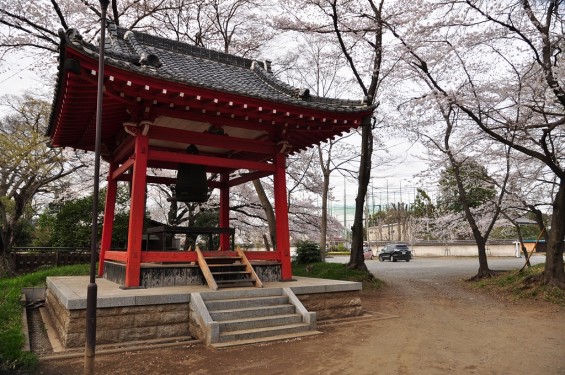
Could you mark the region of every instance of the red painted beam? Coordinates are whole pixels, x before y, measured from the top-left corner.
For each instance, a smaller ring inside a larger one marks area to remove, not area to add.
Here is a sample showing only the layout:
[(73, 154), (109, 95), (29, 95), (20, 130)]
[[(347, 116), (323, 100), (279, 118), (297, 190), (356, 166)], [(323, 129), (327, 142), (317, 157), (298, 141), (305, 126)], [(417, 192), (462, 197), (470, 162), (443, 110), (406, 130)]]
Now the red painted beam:
[(102, 276), (104, 269), (104, 263), (106, 252), (110, 250), (112, 240), (113, 228), (115, 213), (115, 209), (117, 190), (117, 181), (112, 178), (112, 173), (115, 169), (116, 165), (112, 162), (109, 167), (108, 178), (108, 183), (105, 206), (104, 213), (104, 217), (100, 249), (98, 271), (98, 276)]
[[(229, 173), (223, 173), (220, 175), (220, 179), (222, 186), (220, 190), (219, 225), (220, 228), (229, 228), (229, 215), (230, 211), (229, 202), (229, 187), (227, 184), (229, 181)], [(230, 247), (230, 235), (227, 233), (221, 233), (220, 236), (220, 247), (223, 251), (227, 251)]]
[(126, 159), (133, 155), (134, 148), (135, 142), (134, 137), (130, 136), (120, 143), (120, 145), (113, 151), (112, 156), (113, 161), (118, 163), (122, 163)]
[(175, 252), (153, 251), (142, 251), (141, 254), (141, 263), (162, 262), (166, 263), (189, 262), (197, 262), (197, 256), (196, 252), (192, 251)]
[(129, 221), (128, 232), (128, 240), (125, 283), (125, 287), (136, 287), (140, 285), (140, 274), (141, 250), (145, 209), (146, 189), (146, 181), (147, 163), (149, 150), (147, 137), (142, 135), (137, 135), (135, 145), (135, 162), (133, 170)]
[(275, 160), (276, 172), (274, 176), (274, 186), (276, 233), (277, 252), (281, 263), (281, 278), (286, 281), (292, 279), (292, 274), (290, 254), (290, 237), (289, 232), (288, 209), (286, 182), (286, 159), (284, 155), (280, 154), (275, 154)]
[(280, 260), (278, 252), (274, 251), (245, 251), (244, 253), (249, 260), (253, 260), (274, 261), (282, 261)]
[(275, 151), (275, 144), (271, 142), (221, 135), (189, 131), (163, 127), (153, 125), (150, 128), (148, 135), (150, 139), (208, 146), (226, 149), (227, 150), (244, 151), (267, 154), (273, 154)]
[[(179, 162), (172, 162), (162, 161), (150, 160), (148, 164), (148, 168), (154, 168), (172, 170), (177, 170)], [(225, 172), (230, 173), (235, 171), (240, 168), (224, 168), (221, 166), (207, 166), (206, 171), (208, 173), (223, 173)], [(167, 152), (171, 152), (175, 153), (179, 150), (175, 150), (171, 151), (164, 151)], [(163, 151), (162, 149), (160, 150), (154, 150), (157, 151)], [(237, 160), (242, 160), (240, 159), (234, 159)]]
[[(141, 263), (168, 263), (191, 262), (197, 262), (197, 256), (194, 251), (179, 251), (175, 252), (157, 251), (141, 251)], [(280, 261), (277, 252), (261, 251), (245, 251), (246, 256), (249, 260)], [(236, 256), (236, 252), (226, 251), (219, 252), (217, 251), (207, 251), (202, 253), (206, 257), (211, 257), (220, 255), (223, 256)], [(120, 253), (118, 252), (109, 252), (106, 254), (115, 253)], [(106, 259), (110, 259), (107, 255)]]
[(198, 155), (193, 155), (161, 151), (151, 150), (149, 152), (149, 159), (153, 161), (161, 161), (177, 163), (196, 164), (208, 166), (241, 169), (246, 169), (272, 172), (276, 171), (274, 165), (267, 163), (244, 160), (232, 159)]
[(107, 251), (105, 254), (105, 260), (111, 260), (123, 262), (125, 263), (127, 258), (127, 252), (125, 251)]
[(120, 167), (116, 168), (114, 172), (112, 174), (111, 179), (117, 179), (121, 176), (133, 166), (135, 162), (135, 159), (131, 158), (133, 159), (129, 159), (123, 163)]
[[(169, 185), (173, 185), (176, 184), (176, 178), (171, 177), (151, 176), (147, 176), (147, 184)], [(222, 186), (221, 182), (215, 181), (208, 181), (208, 186), (212, 188), (221, 188)]]

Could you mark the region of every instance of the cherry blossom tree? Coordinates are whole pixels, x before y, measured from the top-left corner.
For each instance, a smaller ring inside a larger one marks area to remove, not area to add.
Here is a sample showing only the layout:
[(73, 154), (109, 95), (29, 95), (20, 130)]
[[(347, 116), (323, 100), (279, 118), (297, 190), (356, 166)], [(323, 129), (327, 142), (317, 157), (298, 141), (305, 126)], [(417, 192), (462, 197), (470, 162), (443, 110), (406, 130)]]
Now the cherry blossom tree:
[(39, 193), (54, 193), (62, 180), (75, 171), (85, 166), (78, 158), (67, 158), (64, 150), (51, 148), (47, 144), (47, 140), (44, 135), (46, 130), (50, 106), (46, 103), (25, 95), (25, 97), (9, 97), (3, 105), (9, 107), (9, 113), (0, 119), (0, 190), (0, 274), (12, 272), (10, 254), (15, 238), (15, 229), (33, 202), (35, 195)]
[[(465, 1), (427, 1), (418, 4), (418, 9), (407, 3), (394, 23), (390, 22), (387, 26), (402, 45), (402, 58), (414, 69), (430, 89), (424, 95), (432, 96), (446, 108), (468, 118), (469, 124), (493, 140), (538, 161), (556, 176), (551, 215), (551, 230), (548, 230), (545, 270), (543, 277), (545, 283), (565, 287), (565, 276), (562, 245), (565, 235), (565, 171), (563, 167), (563, 125), (565, 121), (565, 87), (561, 77), (563, 69), (563, 33), (564, 25), (561, 12), (563, 1), (531, 2), (527, 0), (494, 2), (469, 0)], [(407, 17), (407, 14), (420, 15), (420, 19)], [(400, 16), (409, 20), (402, 22)]]

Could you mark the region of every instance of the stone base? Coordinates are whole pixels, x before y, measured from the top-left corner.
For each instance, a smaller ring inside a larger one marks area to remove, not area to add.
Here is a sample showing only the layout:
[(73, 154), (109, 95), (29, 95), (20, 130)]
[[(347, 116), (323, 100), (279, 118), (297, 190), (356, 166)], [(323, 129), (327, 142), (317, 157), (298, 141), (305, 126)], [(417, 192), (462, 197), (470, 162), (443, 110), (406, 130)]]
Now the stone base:
[(324, 293), (296, 295), (307, 310), (311, 312), (316, 312), (316, 317), (317, 321), (332, 320), (330, 319), (345, 318), (359, 316), (363, 314), (362, 304), (359, 291), (349, 291), (345, 292)]
[[(153, 305), (141, 306), (127, 306), (97, 309), (96, 334), (96, 344), (113, 344), (133, 341), (187, 336), (189, 325), (189, 310), (188, 303)], [(46, 300), (46, 305), (52, 321), (62, 344), (66, 348), (73, 348), (85, 345), (86, 309), (67, 310), (48, 288)]]
[[(190, 319), (190, 304), (193, 293), (214, 292), (204, 285), (182, 286), (124, 290), (117, 284), (105, 279), (98, 279), (97, 308), (97, 331), (96, 340), (97, 344), (113, 344), (144, 340), (183, 337), (191, 335), (196, 336), (197, 323)], [(86, 294), (89, 278), (83, 276), (47, 277), (46, 306), (54, 327), (57, 332), (62, 344), (66, 348), (74, 348), (84, 346), (86, 325)], [(297, 277), (294, 282), (264, 282), (264, 288), (290, 288), (308, 311), (317, 313), (316, 321), (363, 315), (360, 296), (361, 283), (347, 282)], [(237, 293), (243, 287), (229, 290)], [(217, 293), (226, 293), (226, 289)]]
[[(206, 282), (198, 265), (186, 263), (180, 264), (170, 264), (142, 263), (140, 270), (140, 286), (146, 288), (199, 285), (206, 285)], [(257, 275), (262, 282), (272, 282), (279, 281), (281, 277), (281, 266), (279, 262), (256, 261), (250, 261)], [(111, 261), (104, 261), (104, 278), (121, 285), (125, 285), (125, 275), (126, 269), (125, 264)]]

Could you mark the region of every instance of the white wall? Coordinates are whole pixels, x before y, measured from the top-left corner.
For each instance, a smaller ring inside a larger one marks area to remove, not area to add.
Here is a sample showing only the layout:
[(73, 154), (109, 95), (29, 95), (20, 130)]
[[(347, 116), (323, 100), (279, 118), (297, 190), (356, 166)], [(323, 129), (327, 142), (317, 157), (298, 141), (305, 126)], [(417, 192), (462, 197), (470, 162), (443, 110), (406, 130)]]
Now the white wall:
[[(452, 243), (448, 244), (434, 243), (430, 243), (409, 245), (413, 256), (420, 257), (447, 256), (478, 256), (478, 250), (476, 244), (468, 242), (464, 243)], [(519, 257), (520, 254), (517, 250), (516, 244), (509, 241), (510, 242), (487, 244), (487, 256), (496, 256)], [(383, 245), (372, 245), (373, 253), (375, 256), (382, 249)]]

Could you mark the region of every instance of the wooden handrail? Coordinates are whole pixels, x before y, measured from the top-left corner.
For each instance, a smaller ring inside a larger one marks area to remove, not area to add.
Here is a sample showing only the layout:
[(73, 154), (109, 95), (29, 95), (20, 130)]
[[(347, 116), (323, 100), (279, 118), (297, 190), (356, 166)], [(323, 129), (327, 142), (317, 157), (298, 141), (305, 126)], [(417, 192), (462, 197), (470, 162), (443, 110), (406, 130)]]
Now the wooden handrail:
[(258, 277), (249, 261), (245, 255), (245, 253), (238, 247), (236, 250), (237, 254), (241, 257), (241, 263), (245, 265), (246, 269), (246, 271), (250, 273), (251, 278), (255, 286), (260, 288), (264, 287), (261, 281)]
[(198, 246), (197, 245), (195, 250), (197, 254), (198, 260), (198, 264), (203, 273), (209, 287), (213, 290), (218, 290), (218, 287), (213, 276), (203, 255)]

